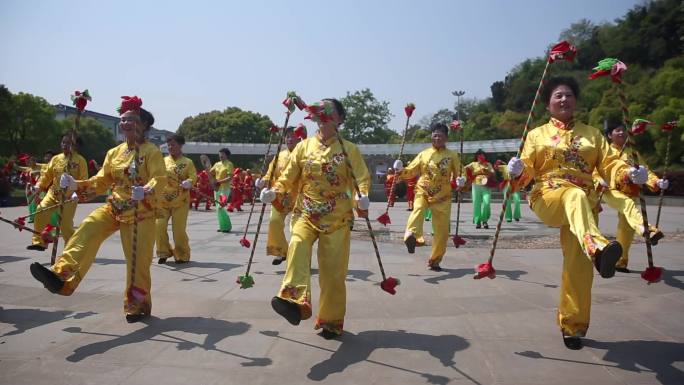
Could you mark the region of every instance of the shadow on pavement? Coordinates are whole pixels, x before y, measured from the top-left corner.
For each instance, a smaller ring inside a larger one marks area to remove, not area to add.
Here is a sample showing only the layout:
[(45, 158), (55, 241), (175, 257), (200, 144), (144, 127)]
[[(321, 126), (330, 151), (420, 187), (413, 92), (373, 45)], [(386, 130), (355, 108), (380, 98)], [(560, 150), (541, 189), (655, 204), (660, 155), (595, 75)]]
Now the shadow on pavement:
[(28, 259), (31, 259), (27, 257), (9, 256), (0, 256), (0, 264), (10, 263)]
[[(366, 270), (359, 270), (349, 269), (347, 273), (346, 281), (349, 282), (361, 281), (368, 282), (373, 282), (368, 278), (376, 273)], [(311, 275), (319, 275), (319, 270), (314, 267), (311, 271)], [(282, 270), (278, 270), (273, 273), (275, 275), (284, 275), (286, 271)]]
[(48, 324), (70, 318), (79, 319), (98, 314), (93, 312), (84, 312), (74, 313), (70, 311), (46, 311), (38, 309), (7, 309), (0, 307), (0, 323), (12, 324), (17, 329), (6, 333), (0, 336), (2, 337), (21, 334), (28, 330)]
[[(271, 359), (264, 357), (250, 357), (220, 349), (215, 345), (227, 337), (245, 334), (252, 326), (243, 322), (230, 322), (213, 318), (195, 317), (172, 317), (163, 319), (152, 317), (142, 321), (146, 326), (127, 335), (119, 335), (95, 332), (87, 332), (78, 327), (65, 328), (64, 331), (71, 333), (115, 337), (109, 340), (94, 343), (77, 348), (66, 360), (72, 362), (78, 362), (84, 359), (95, 355), (102, 354), (116, 347), (148, 341), (166, 342), (176, 344), (177, 350), (190, 350), (194, 348), (199, 348), (209, 351), (214, 351), (246, 360), (240, 364), (244, 366), (267, 366), (272, 364)], [(175, 331), (207, 336), (202, 344), (168, 334)]]

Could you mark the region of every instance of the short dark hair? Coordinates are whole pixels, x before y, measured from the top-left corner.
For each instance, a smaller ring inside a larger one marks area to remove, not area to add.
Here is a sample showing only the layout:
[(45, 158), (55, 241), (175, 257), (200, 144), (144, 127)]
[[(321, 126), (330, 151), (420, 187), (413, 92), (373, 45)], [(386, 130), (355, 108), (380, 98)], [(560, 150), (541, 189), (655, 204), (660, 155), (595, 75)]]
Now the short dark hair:
[(167, 138), (167, 143), (172, 140), (174, 141), (181, 146), (185, 144), (185, 139), (183, 135), (181, 134), (173, 134)]
[(345, 123), (344, 122), (346, 118), (346, 110), (343, 105), (340, 101), (334, 98), (325, 98), (324, 101), (328, 101), (332, 102), (337, 113), (340, 118), (341, 123)]
[[(77, 147), (81, 147), (83, 145), (83, 141), (80, 137), (75, 134), (73, 134), (74, 141)], [(71, 143), (72, 135), (71, 133), (66, 133), (62, 136), (62, 140), (64, 138), (68, 138), (70, 141)]]
[(554, 89), (561, 85), (566, 85), (572, 90), (574, 95), (576, 99), (579, 99), (580, 93), (579, 86), (575, 78), (571, 77), (561, 76), (553, 77), (544, 85), (542, 89), (541, 96), (543, 100), (547, 105), (550, 101), (551, 95)]
[(485, 155), (486, 157), (486, 154), (484, 150), (480, 149), (479, 149), (474, 153), (475, 157), (477, 157), (479, 155)]
[(612, 119), (610, 118), (605, 120), (605, 133), (606, 137), (610, 138), (610, 136), (615, 129), (620, 128), (626, 129), (624, 122), (619, 119)]
[(148, 129), (153, 125), (155, 121), (154, 117), (151, 112), (148, 111), (143, 108), (140, 108), (140, 119), (141, 121), (146, 127)]
[(52, 156), (54, 156), (56, 154), (55, 151), (51, 150), (47, 150), (44, 152), (44, 156), (48, 155), (48, 154)]
[(448, 128), (446, 124), (440, 122), (436, 122), (431, 124), (430, 129), (431, 132), (440, 131), (441, 131), (446, 135), (448, 136)]
[(284, 136), (289, 134), (293, 134), (295, 129), (295, 127), (293, 126), (287, 126), (283, 132), (283, 134)]
[(218, 151), (222, 153), (227, 157), (229, 157), (231, 154), (230, 150), (227, 148), (223, 148)]

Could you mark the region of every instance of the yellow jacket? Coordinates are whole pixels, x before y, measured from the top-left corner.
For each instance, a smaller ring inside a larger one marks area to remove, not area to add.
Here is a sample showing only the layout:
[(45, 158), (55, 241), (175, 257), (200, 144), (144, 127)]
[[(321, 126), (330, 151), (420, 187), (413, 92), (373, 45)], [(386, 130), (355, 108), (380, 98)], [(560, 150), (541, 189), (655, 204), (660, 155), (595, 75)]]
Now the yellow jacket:
[(161, 206), (167, 208), (174, 208), (189, 204), (190, 194), (189, 190), (183, 189), (181, 183), (188, 179), (194, 184), (197, 178), (197, 173), (193, 161), (183, 155), (175, 161), (171, 155), (164, 157), (167, 179), (167, 183), (163, 190), (161, 202)]
[[(320, 232), (331, 233), (343, 226), (347, 226), (353, 221), (352, 200), (347, 192), (351, 190), (355, 195), (351, 174), (337, 136), (324, 140), (318, 135), (304, 140), (297, 145), (290, 155), (289, 162), (274, 186), (277, 197), (273, 204), (279, 210), (291, 203), (284, 201), (290, 198), (287, 193), (298, 190), (299, 197), (294, 208), (294, 214), (299, 216)], [(343, 140), (345, 150), (348, 155), (353, 174), (357, 181), (361, 193), (368, 195), (370, 184), (370, 175), (360, 152), (354, 143)]]
[(422, 196), (430, 203), (437, 203), (446, 201), (451, 199), (452, 192), (451, 183), (451, 179), (459, 174), (459, 170), (461, 166), (460, 158), (457, 152), (444, 148), (438, 149), (431, 147), (422, 151), (411, 161), (409, 165), (398, 173), (400, 179), (410, 179), (420, 174), (416, 187), (416, 197)]
[[(275, 175), (272, 180), (277, 181), (282, 174), (289, 162), (291, 153), (287, 148), (278, 153), (278, 163), (274, 171), (273, 165), (275, 158), (269, 163), (266, 174), (263, 178), (264, 182), (270, 181), (272, 172)], [(298, 192), (300, 187), (298, 182), (291, 191), (282, 192), (283, 196), (280, 202), (282, 204), (275, 208), (283, 213), (287, 213), (293, 209), (298, 196)]]
[(134, 175), (131, 174), (135, 151), (125, 142), (107, 151), (102, 167), (96, 175), (87, 180), (78, 181), (79, 192), (88, 194), (92, 191), (96, 194), (102, 194), (110, 188), (112, 189), (111, 195), (107, 198), (108, 208), (117, 221), (124, 223), (134, 223), (133, 215), (135, 203), (131, 198), (131, 189), (134, 184), (152, 189), (153, 194), (146, 194), (144, 199), (138, 203), (138, 219), (145, 219), (154, 215), (154, 211), (158, 204), (158, 198), (166, 185), (167, 179), (163, 157), (158, 147), (148, 141), (139, 145), (137, 175), (133, 181)]
[[(232, 177), (234, 167), (233, 163), (229, 160), (221, 161), (215, 163), (209, 171), (209, 173), (213, 176), (215, 180), (223, 179), (230, 176)], [(220, 183), (219, 188), (224, 187), (230, 187), (230, 180)]]
[(484, 164), (477, 161), (469, 163), (465, 168), (472, 170), (472, 174), (475, 178), (472, 184), (481, 185), (486, 185), (488, 180), (494, 177), (494, 170), (492, 164), (488, 162)]
[(561, 122), (552, 118), (548, 123), (531, 130), (528, 134), (521, 157), (525, 165), (524, 172), (515, 183), (515, 187), (523, 187), (534, 178), (535, 184), (530, 194), (530, 202), (533, 203), (541, 194), (542, 186), (553, 188), (567, 187), (579, 187), (588, 193), (594, 190), (592, 174), (595, 169), (605, 181), (623, 180), (628, 177), (629, 166), (617, 157), (617, 152), (611, 150), (607, 141), (601, 132), (596, 128), (580, 123), (572, 123), (566, 126)]
[(62, 153), (54, 156), (50, 161), (44, 171), (41, 170), (41, 176), (38, 182), (38, 188), (41, 190), (46, 191), (51, 188), (54, 194), (60, 192), (60, 180), (61, 176), (65, 171), (75, 179), (80, 180), (88, 178), (87, 164), (84, 158), (79, 154), (75, 152), (72, 155), (68, 170), (66, 168), (68, 157)]

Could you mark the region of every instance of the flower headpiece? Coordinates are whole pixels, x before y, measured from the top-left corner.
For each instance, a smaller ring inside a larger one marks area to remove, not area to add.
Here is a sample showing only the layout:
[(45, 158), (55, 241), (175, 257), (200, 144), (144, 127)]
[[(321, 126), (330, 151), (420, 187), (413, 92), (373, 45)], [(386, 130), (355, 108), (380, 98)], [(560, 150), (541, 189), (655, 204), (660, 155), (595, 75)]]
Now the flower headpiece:
[(135, 96), (121, 96), (122, 101), (120, 106), (117, 110), (120, 115), (128, 111), (136, 111), (138, 114), (143, 103), (139, 97)]
[(304, 119), (310, 119), (317, 122), (325, 123), (333, 121), (335, 108), (332, 102), (328, 100), (317, 102), (310, 105), (306, 106), (306, 110), (310, 114)]

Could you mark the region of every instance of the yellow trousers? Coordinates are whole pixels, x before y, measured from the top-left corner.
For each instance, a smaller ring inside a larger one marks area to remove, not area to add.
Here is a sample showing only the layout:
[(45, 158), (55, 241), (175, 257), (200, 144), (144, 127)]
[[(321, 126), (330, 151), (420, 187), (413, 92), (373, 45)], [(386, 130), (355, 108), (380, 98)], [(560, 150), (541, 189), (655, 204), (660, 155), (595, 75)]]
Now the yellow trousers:
[(150, 269), (153, 253), (154, 237), (150, 236), (155, 230), (155, 221), (153, 217), (142, 220), (137, 223), (137, 249), (135, 261), (133, 259), (133, 236), (134, 224), (121, 223), (116, 220), (109, 210), (107, 204), (96, 209), (85, 219), (66, 245), (64, 252), (52, 267), (53, 271), (65, 282), (60, 294), (65, 295), (71, 295), (85, 276), (91, 265), (102, 242), (119, 229), (122, 245), (127, 264), (126, 277), (126, 292), (124, 296), (124, 313), (129, 314), (151, 314), (151, 280)]
[(544, 223), (552, 227), (560, 227), (560, 238), (564, 258), (562, 276), (559, 308), (557, 321), (563, 333), (570, 336), (584, 336), (589, 326), (591, 303), (591, 290), (593, 282), (593, 272), (594, 266), (592, 257), (596, 251), (604, 248), (608, 242), (601, 234), (596, 224), (597, 220), (592, 209), (595, 205), (597, 198), (593, 193), (590, 198), (581, 188), (561, 186), (556, 188), (544, 187), (541, 195), (533, 202), (532, 209)]
[[(276, 257), (285, 258), (287, 257), (288, 249), (288, 244), (285, 235), (285, 222), (286, 218), (289, 213), (282, 213), (273, 207), (271, 207), (268, 230), (267, 251), (267, 255)], [(290, 230), (292, 231), (292, 224), (291, 222)]]
[[(71, 201), (61, 206), (61, 215), (60, 232), (63, 237), (66, 244), (74, 233), (73, 221), (77, 205), (76, 202)], [(51, 215), (60, 208), (54, 208), (52, 209), (37, 213), (34, 217), (34, 229), (40, 233), (50, 221)], [(51, 188), (36, 209), (40, 210), (46, 207), (54, 205), (60, 202), (60, 197), (56, 196)], [(47, 247), (40, 235), (34, 234), (32, 237), (32, 244)]]
[[(180, 207), (161, 208), (157, 209), (156, 228), (156, 253), (158, 258), (167, 258), (173, 256), (175, 261), (190, 261), (191, 252), (187, 230), (187, 221), (189, 210), (189, 206), (183, 203)], [(169, 219), (171, 219), (174, 244), (173, 248), (171, 247), (167, 230)]]
[(619, 191), (610, 189), (604, 192), (603, 199), (608, 206), (616, 210), (618, 214), (617, 234), (616, 235), (617, 241), (621, 244), (623, 251), (620, 260), (616, 263), (616, 267), (623, 268), (627, 268), (629, 257), (629, 251), (636, 232), (643, 226), (643, 218), (638, 207), (637, 198), (630, 197)]
[(424, 213), (426, 209), (431, 208), (433, 217), (433, 227), (434, 233), (431, 254), (428, 264), (439, 264), (446, 252), (449, 233), (449, 229), (451, 210), (451, 201), (447, 200), (443, 202), (435, 203), (430, 204), (421, 194), (415, 197), (413, 210), (408, 219), (406, 227), (405, 239), (411, 234), (415, 235), (418, 245), (424, 245), (425, 241), (423, 235)]
[(286, 271), (278, 297), (296, 303), (300, 309), (302, 319), (309, 319), (312, 313), (310, 281), (312, 249), (313, 243), (318, 239), (318, 259), (320, 296), (319, 309), (315, 324), (316, 329), (322, 328), (341, 334), (346, 310), (346, 278), (348, 267), (350, 248), (350, 230), (349, 226), (343, 226), (331, 233), (327, 234), (316, 230), (306, 220), (297, 220), (294, 225), (288, 250)]

